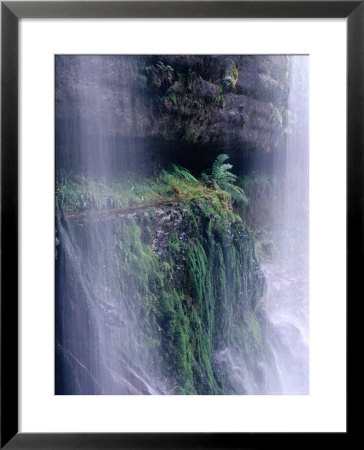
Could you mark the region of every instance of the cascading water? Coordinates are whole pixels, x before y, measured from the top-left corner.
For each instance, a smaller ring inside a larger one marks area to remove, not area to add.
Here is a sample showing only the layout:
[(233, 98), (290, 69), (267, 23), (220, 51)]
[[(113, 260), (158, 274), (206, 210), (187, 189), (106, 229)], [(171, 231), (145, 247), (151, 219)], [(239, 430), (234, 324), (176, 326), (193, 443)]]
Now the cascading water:
[(289, 120), (289, 130), (284, 171), (284, 184), (282, 209), (274, 222), (273, 234), (277, 249), (274, 257), (263, 262), (263, 268), (267, 282), (267, 293), (266, 312), (272, 325), (269, 329), (268, 340), (274, 356), (275, 365), (279, 374), (280, 386), (271, 393), (296, 394), (309, 394), (309, 373), (308, 282), (308, 146), (308, 56), (290, 56), (290, 90), (288, 102)]
[[(142, 343), (138, 342), (138, 330), (140, 326), (128, 303), (134, 299), (126, 298), (132, 290), (133, 280), (121, 279), (115, 256), (119, 222), (125, 219), (108, 216), (93, 220), (68, 220), (62, 211), (56, 222), (57, 237), (56, 328), (56, 392), (72, 394), (157, 394), (163, 391), (162, 383), (154, 382), (151, 387), (150, 375), (143, 371), (144, 360), (139, 350)], [(57, 145), (57, 173), (71, 166), (84, 175), (104, 180), (112, 180), (119, 170), (123, 173), (137, 165), (137, 158), (142, 156), (138, 141), (129, 137), (123, 140), (125, 151), (120, 150), (120, 138), (115, 132), (127, 119), (115, 113), (115, 100), (113, 96), (115, 80), (121, 84), (123, 73), (115, 74), (115, 61), (119, 58), (112, 56), (79, 56), (61, 57), (57, 58), (57, 72), (58, 100), (65, 92), (62, 87), (64, 73), (71, 77), (72, 95), (61, 105), (69, 107), (64, 116), (72, 118), (72, 122), (63, 123), (58, 120)], [(62, 65), (71, 61), (71, 71), (62, 71)], [(143, 97), (143, 93), (134, 86), (134, 97)], [(129, 105), (129, 114), (133, 116), (133, 105)], [(113, 76), (105, 76), (106, 69)], [(90, 195), (94, 194), (90, 185)], [(129, 91), (133, 88), (127, 85)]]
[[(258, 363), (254, 368), (247, 366), (244, 356), (227, 347), (216, 356), (226, 362), (233, 377), (238, 386), (237, 390), (250, 394), (309, 394), (309, 382), (308, 275), (308, 210), (309, 174), (308, 157), (309, 151), (308, 108), (308, 56), (286, 56), (288, 62), (287, 75), (289, 82), (289, 91), (285, 127), (283, 131), (283, 118), (280, 111), (272, 107), (272, 117), (279, 123), (278, 130), (287, 137), (284, 158), (280, 156), (274, 160), (271, 172), (276, 181), (271, 188), (277, 201), (265, 206), (260, 197), (256, 203), (258, 209), (265, 207), (269, 213), (263, 214), (265, 222), (270, 217), (269, 227), (274, 251), (270, 250), (259, 259), (267, 282), (267, 289), (264, 300), (266, 316), (262, 320), (265, 341), (267, 346), (264, 356), (257, 358)], [(259, 170), (265, 173), (267, 164), (264, 160), (257, 163)], [(229, 128), (227, 122), (226, 129), (225, 145), (229, 146)], [(264, 381), (257, 384), (257, 380)]]
[[(120, 232), (115, 219), (92, 220), (79, 223), (61, 218), (57, 220), (57, 235), (61, 244), (57, 248), (58, 269), (57, 278), (62, 280), (62, 285), (57, 285), (57, 353), (59, 360), (59, 368), (64, 368), (61, 374), (57, 369), (58, 380), (57, 391), (75, 394), (156, 394), (164, 392), (162, 384), (151, 380), (150, 373), (144, 373), (145, 356), (139, 351), (143, 344), (140, 340), (138, 331), (144, 326), (136, 320), (138, 304), (136, 300), (128, 298), (133, 292), (133, 280), (121, 277), (115, 257), (115, 242)], [(134, 302), (135, 306), (130, 307), (130, 302)]]
[[(74, 207), (74, 211), (64, 210), (61, 203), (56, 212), (56, 394), (243, 394), (308, 393), (308, 259), (307, 242), (308, 198), (307, 57), (290, 57), (288, 110), (291, 114), (284, 171), (280, 157), (278, 173), (284, 172), (284, 183), (278, 191), (283, 207), (275, 217), (273, 233), (278, 250), (274, 257), (262, 259), (262, 270), (258, 262), (251, 233), (240, 219), (232, 214), (232, 207), (225, 194), (210, 188), (210, 196), (193, 195), (186, 200), (175, 186), (168, 197), (151, 201), (134, 179), (129, 195), (139, 195), (143, 202), (122, 208), (116, 206), (109, 184), (136, 171), (140, 179), (151, 175), (156, 163), (158, 170), (166, 169), (173, 154), (173, 141), (165, 162), (154, 159), (150, 136), (162, 131), (166, 125), (160, 117), (150, 112), (153, 105), (158, 114), (163, 106), (175, 120), (182, 115), (185, 121), (209, 107), (224, 108), (219, 89), (181, 66), (178, 73), (168, 63), (129, 56), (59, 56), (56, 60), (56, 161), (57, 189)], [(271, 107), (264, 113), (262, 104), (254, 100), (255, 112), (249, 120), (247, 96), (241, 93), (244, 103), (225, 118), (224, 136), (218, 153), (230, 152), (238, 139), (255, 139), (246, 126), (241, 135), (229, 135), (230, 125), (241, 118), (257, 127), (265, 113), (272, 122)], [(221, 85), (234, 108), (237, 96), (226, 75)], [(179, 115), (172, 109), (177, 106), (176, 95), (181, 95), (184, 84), (188, 87), (183, 96), (184, 105)], [(77, 187), (82, 193), (75, 193), (69, 179), (77, 172)], [(197, 88), (201, 99), (194, 99), (190, 93)], [(165, 84), (166, 92), (160, 96), (158, 89)], [(204, 166), (203, 153), (198, 166)], [(202, 194), (208, 187), (200, 186)]]

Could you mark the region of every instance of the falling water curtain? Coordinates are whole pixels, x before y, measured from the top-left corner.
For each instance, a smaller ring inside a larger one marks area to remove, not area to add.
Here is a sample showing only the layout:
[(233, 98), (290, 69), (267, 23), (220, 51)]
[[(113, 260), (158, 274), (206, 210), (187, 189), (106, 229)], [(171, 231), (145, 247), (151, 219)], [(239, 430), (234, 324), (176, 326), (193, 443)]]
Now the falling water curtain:
[[(166, 434), (144, 435), (138, 433), (133, 435), (119, 434), (77, 435), (40, 433), (36, 434), (18, 433), (18, 359), (17, 354), (18, 332), (17, 286), (18, 282), (18, 235), (18, 155), (17, 151), (18, 137), (18, 36), (17, 32), (19, 18), (80, 18), (84, 17), (129, 18), (188, 18), (192, 17), (227, 18), (235, 17), (254, 18), (294, 17), (343, 18), (348, 17), (348, 172), (350, 176), (348, 187), (348, 231), (349, 267), (348, 276), (349, 296), (355, 289), (356, 275), (361, 267), (360, 246), (350, 240), (354, 236), (361, 237), (360, 209), (358, 205), (362, 195), (360, 180), (362, 165), (361, 155), (353, 150), (362, 145), (362, 112), (359, 95), (363, 90), (361, 72), (363, 5), (359, 2), (161, 2), (49, 2), (2, 2), (2, 193), (2, 259), (1, 376), (1, 430), (2, 446), (9, 442), (15, 447), (32, 448), (57, 445), (61, 448), (73, 448), (82, 444), (89, 448), (103, 448), (106, 442), (115, 448), (133, 445), (145, 446), (152, 445), (162, 446), (173, 442), (186, 448), (196, 445), (210, 446), (212, 441), (221, 447), (232, 446), (263, 446), (271, 439), (291, 439), (287, 436), (229, 434), (225, 435), (170, 435)], [(309, 439), (310, 434), (301, 436), (302, 442)], [(346, 439), (347, 435), (342, 434), (339, 438)]]

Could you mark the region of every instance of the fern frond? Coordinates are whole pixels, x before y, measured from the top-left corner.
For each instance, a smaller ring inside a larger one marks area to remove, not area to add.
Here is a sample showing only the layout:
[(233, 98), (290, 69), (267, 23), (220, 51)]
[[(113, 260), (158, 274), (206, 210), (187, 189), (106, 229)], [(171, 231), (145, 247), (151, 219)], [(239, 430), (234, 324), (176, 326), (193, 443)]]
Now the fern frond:
[(180, 166), (178, 166), (174, 164), (172, 164), (172, 167), (175, 173), (176, 174), (182, 178), (186, 179), (186, 180), (194, 182), (198, 182), (197, 180), (187, 169)]
[(211, 175), (210, 175), (206, 172), (205, 171), (201, 173), (201, 177), (203, 181), (207, 184), (210, 181)]
[(215, 189), (219, 190), (220, 189), (228, 193), (232, 199), (232, 200), (246, 204), (248, 203), (248, 199), (244, 192), (242, 188), (234, 184), (238, 178), (238, 176), (229, 171), (234, 167), (225, 161), (230, 157), (225, 154), (221, 154), (217, 156), (217, 157), (211, 169), (211, 174), (208, 173), (208, 171), (202, 173), (201, 176), (203, 180), (206, 184), (211, 183)]
[(249, 203), (248, 197), (246, 196), (244, 191), (238, 186), (231, 184), (224, 184), (220, 187), (224, 190), (231, 196), (232, 200), (238, 203), (242, 203), (246, 205)]
[(229, 160), (229, 156), (225, 154), (221, 154), (219, 155), (218, 155), (214, 163), (214, 165), (222, 165), (228, 158)]

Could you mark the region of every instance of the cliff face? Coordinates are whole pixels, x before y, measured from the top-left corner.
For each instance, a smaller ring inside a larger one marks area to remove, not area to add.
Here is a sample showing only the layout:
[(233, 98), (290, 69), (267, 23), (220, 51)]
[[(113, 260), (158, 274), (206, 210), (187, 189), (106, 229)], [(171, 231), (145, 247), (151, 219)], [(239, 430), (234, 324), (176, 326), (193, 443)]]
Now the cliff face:
[(169, 207), (149, 208), (117, 216), (101, 216), (96, 220), (78, 219), (58, 220), (57, 277), (63, 283), (57, 286), (57, 393), (112, 393), (136, 394), (161, 393), (181, 394), (258, 393), (264, 391), (264, 376), (261, 363), (268, 357), (264, 341), (265, 317), (260, 305), (265, 289), (265, 281), (256, 258), (253, 239), (239, 218), (223, 211), (204, 198)]
[[(286, 56), (212, 56), (127, 56), (121, 57), (105, 56), (101, 72), (98, 57), (57, 57), (56, 101), (57, 109), (58, 145), (73, 156), (73, 163), (77, 165), (80, 157), (79, 133), (87, 129), (89, 140), (88, 146), (94, 147), (96, 153), (100, 147), (113, 148), (113, 152), (118, 153), (123, 149), (124, 156), (118, 167), (132, 168), (142, 161), (150, 161), (156, 166), (162, 166), (170, 160), (195, 169), (203, 169), (209, 166), (219, 152), (228, 153), (237, 169), (242, 160), (248, 166), (252, 155), (257, 156), (284, 150), (289, 119), (287, 109), (289, 69), (290, 61)], [(93, 135), (95, 128), (92, 124), (101, 117), (104, 123), (104, 136)], [(92, 92), (97, 89), (98, 95), (91, 102)]]
[(151, 132), (166, 139), (205, 144), (225, 143), (228, 136), (232, 146), (240, 147), (240, 151), (244, 151), (244, 146), (268, 152), (276, 148), (281, 136), (276, 131), (276, 114), (282, 114), (287, 98), (288, 89), (286, 73), (288, 69), (288, 63), (285, 57), (215, 56), (176, 56), (163, 58), (152, 67), (153, 83), (157, 88), (160, 97), (165, 97), (152, 124)]

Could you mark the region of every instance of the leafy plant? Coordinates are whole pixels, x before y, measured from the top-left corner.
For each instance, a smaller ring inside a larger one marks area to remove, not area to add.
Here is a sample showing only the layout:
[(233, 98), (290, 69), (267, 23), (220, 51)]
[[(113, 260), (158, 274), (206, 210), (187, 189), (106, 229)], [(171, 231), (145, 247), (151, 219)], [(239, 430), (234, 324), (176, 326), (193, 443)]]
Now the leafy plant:
[(176, 96), (174, 92), (170, 92), (172, 93), (169, 93), (168, 98), (173, 104), (174, 105), (178, 104), (177, 103), (177, 101)]
[(186, 79), (186, 75), (185, 74), (181, 72), (177, 72), (177, 75), (178, 79), (181, 83), (185, 83)]
[(228, 193), (234, 201), (238, 202), (248, 203), (248, 199), (245, 194), (242, 188), (236, 185), (235, 183), (238, 177), (230, 171), (233, 167), (231, 164), (224, 162), (230, 157), (225, 154), (219, 154), (213, 164), (212, 168), (207, 171), (202, 173), (202, 178), (208, 186), (210, 186), (217, 190), (222, 190)]
[(233, 88), (235, 88), (238, 78), (238, 70), (236, 66), (235, 65), (232, 71), (232, 84)]
[(198, 181), (190, 172), (190, 171), (183, 167), (172, 164), (172, 167), (175, 173), (181, 177), (192, 182), (193, 182), (197, 183)]
[(156, 64), (156, 68), (157, 67), (162, 70), (165, 71), (172, 71), (170, 72), (174, 71), (173, 67), (172, 67), (169, 65), (164, 64), (162, 61), (158, 61)]

